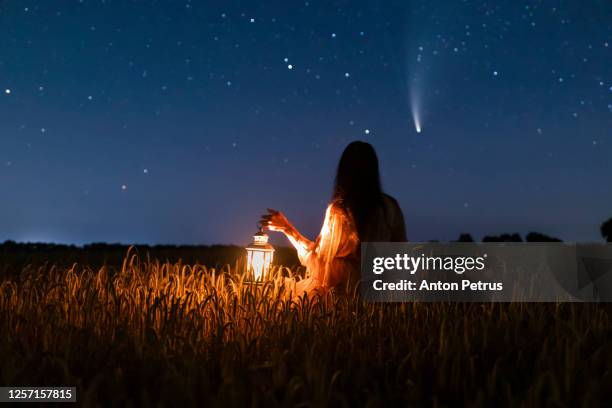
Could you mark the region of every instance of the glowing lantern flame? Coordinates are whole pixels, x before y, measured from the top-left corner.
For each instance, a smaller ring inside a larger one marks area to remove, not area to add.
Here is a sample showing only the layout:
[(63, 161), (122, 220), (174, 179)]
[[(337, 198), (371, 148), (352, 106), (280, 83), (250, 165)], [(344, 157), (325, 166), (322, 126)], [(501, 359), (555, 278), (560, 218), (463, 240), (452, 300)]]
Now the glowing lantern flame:
[(262, 281), (269, 269), (273, 259), (274, 249), (268, 242), (269, 237), (260, 230), (253, 237), (253, 242), (246, 248), (247, 254), (247, 273), (252, 274), (251, 276), (257, 281)]

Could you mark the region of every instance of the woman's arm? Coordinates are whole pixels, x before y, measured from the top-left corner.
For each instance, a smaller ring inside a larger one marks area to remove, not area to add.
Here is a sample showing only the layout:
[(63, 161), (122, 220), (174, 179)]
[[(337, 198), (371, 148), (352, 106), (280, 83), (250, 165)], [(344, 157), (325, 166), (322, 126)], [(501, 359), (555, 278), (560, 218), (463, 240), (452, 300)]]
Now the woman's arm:
[(306, 265), (306, 261), (309, 255), (316, 247), (316, 243), (310, 240), (305, 237), (291, 224), (291, 228), (285, 232), (285, 234), (289, 240), (296, 249), (301, 263)]
[(293, 226), (282, 212), (271, 209), (268, 209), (268, 214), (263, 215), (260, 223), (265, 228), (272, 231), (276, 231), (284, 233), (289, 240), (296, 249), (301, 263), (305, 263), (306, 259), (312, 250), (315, 248), (316, 244), (302, 235), (295, 226)]
[(359, 243), (358, 235), (351, 220), (343, 209), (332, 204), (327, 208), (322, 228), (317, 240), (313, 242), (304, 237), (286, 218), (282, 213), (268, 208), (269, 214), (263, 216), (261, 222), (267, 229), (284, 233), (297, 250), (301, 264), (307, 267), (311, 277), (319, 282), (319, 284), (325, 286), (339, 282), (347, 277), (342, 274), (346, 271), (341, 269), (333, 270), (332, 264), (335, 258), (347, 256), (354, 252)]

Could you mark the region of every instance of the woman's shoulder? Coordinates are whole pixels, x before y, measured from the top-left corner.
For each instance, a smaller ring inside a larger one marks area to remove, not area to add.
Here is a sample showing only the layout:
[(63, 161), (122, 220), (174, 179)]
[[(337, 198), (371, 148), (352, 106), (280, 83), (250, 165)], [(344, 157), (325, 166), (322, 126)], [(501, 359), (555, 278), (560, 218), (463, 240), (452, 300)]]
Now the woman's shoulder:
[(340, 214), (346, 214), (347, 212), (347, 208), (343, 199), (339, 198), (334, 198), (329, 204), (327, 208), (327, 211), (331, 213)]
[(327, 208), (327, 215), (332, 217), (341, 218), (348, 221), (352, 221), (352, 217), (348, 209), (344, 200), (340, 198), (334, 198), (329, 204)]
[(400, 207), (396, 199), (393, 197), (385, 193), (382, 194), (383, 200), (383, 204), (384, 202), (385, 206), (392, 207), (395, 209), (400, 209)]

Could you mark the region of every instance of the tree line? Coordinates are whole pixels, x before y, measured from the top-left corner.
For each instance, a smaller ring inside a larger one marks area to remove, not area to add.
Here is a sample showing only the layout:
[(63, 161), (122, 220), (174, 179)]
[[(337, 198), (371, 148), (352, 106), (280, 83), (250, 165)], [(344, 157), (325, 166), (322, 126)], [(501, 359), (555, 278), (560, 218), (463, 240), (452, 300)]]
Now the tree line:
[[(524, 239), (517, 233), (506, 233), (498, 235), (485, 236), (482, 238), (482, 242), (562, 242), (561, 239), (537, 232), (529, 232)], [(612, 218), (611, 218), (601, 224), (600, 231), (603, 238), (608, 242), (612, 242)], [(475, 242), (470, 233), (462, 233), (455, 242)]]

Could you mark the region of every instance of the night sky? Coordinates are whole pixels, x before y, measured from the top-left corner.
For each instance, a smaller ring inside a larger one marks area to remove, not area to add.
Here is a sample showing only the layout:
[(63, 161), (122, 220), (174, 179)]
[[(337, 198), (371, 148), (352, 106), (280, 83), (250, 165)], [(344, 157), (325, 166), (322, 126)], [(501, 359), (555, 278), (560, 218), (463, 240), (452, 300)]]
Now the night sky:
[(325, 207), (330, 197), (336, 165), (345, 145), (356, 138), (372, 143), (379, 154), (384, 189), (398, 200), (405, 214), (409, 240), (456, 239), (461, 232), (469, 232), (477, 239), (486, 234), (538, 231), (570, 241), (600, 241), (599, 225), (612, 215), (612, 4), (608, 1), (383, 1), (275, 1), (257, 2), (49, 1), (0, 1), (0, 239), (73, 243), (106, 242), (141, 243), (248, 243), (266, 206), (284, 211), (302, 232), (313, 239), (321, 225)]

